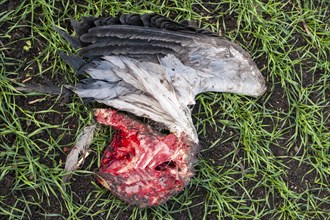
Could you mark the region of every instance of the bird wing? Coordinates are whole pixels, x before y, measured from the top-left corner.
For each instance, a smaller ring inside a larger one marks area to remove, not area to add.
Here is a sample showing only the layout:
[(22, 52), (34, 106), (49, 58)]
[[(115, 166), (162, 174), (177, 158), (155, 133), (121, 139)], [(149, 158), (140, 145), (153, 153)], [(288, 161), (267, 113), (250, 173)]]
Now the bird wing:
[(81, 97), (94, 99), (97, 101), (134, 114), (152, 119), (168, 126), (171, 131), (179, 132), (184, 131), (197, 140), (196, 132), (193, 126), (188, 105), (194, 104), (195, 96), (200, 93), (210, 91), (235, 93), (252, 96), (258, 96), (263, 94), (265, 90), (265, 82), (260, 72), (249, 54), (236, 44), (204, 30), (198, 30), (192, 27), (172, 21), (165, 17), (156, 14), (136, 15), (120, 14), (116, 17), (96, 18), (91, 17), (85, 18), (82, 22), (70, 21), (77, 35), (77, 39), (58, 29), (56, 30), (75, 47), (80, 46), (79, 54), (81, 58), (77, 58), (73, 55), (61, 56), (67, 63), (72, 65), (79, 72), (87, 72), (91, 78), (83, 81), (75, 87), (69, 87)]

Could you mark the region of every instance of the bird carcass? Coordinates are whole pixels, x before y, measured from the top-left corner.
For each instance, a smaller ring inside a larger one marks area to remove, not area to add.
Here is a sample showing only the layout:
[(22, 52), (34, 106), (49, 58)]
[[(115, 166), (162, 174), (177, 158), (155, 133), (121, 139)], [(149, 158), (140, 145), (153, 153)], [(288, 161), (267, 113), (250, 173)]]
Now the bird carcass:
[[(182, 190), (188, 183), (194, 172), (194, 165), (198, 151), (198, 136), (191, 117), (191, 106), (195, 104), (195, 95), (209, 91), (235, 93), (250, 96), (261, 96), (265, 91), (265, 83), (263, 77), (248, 53), (236, 44), (205, 30), (201, 30), (176, 22), (157, 14), (120, 14), (114, 17), (85, 18), (80, 22), (70, 20), (76, 34), (76, 38), (56, 28), (56, 30), (75, 48), (80, 50), (78, 55), (60, 53), (62, 59), (76, 70), (78, 74), (87, 73), (89, 77), (82, 80), (75, 86), (66, 86), (80, 97), (106, 104), (110, 108), (95, 109), (94, 113), (98, 123), (114, 127), (115, 131), (114, 138), (104, 153), (97, 176), (101, 184), (109, 189), (116, 195), (130, 204), (135, 204), (141, 207), (157, 205), (166, 201), (174, 194)], [(146, 119), (152, 122), (147, 124)]]

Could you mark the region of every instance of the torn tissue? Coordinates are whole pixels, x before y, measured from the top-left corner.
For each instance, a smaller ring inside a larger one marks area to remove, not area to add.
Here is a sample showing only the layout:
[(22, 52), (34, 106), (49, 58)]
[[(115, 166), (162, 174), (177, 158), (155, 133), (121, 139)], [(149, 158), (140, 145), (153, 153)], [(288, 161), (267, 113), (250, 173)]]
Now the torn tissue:
[(111, 109), (95, 109), (95, 115), (98, 123), (115, 127), (115, 133), (111, 144), (105, 151), (101, 160), (101, 166), (97, 174), (102, 185), (109, 189), (120, 198), (131, 204), (135, 204), (141, 207), (156, 205), (160, 204), (167, 200), (174, 194), (182, 190), (187, 184), (190, 178), (193, 174), (193, 161), (197, 150), (195, 145), (190, 145), (184, 134), (178, 136), (171, 134), (166, 135), (152, 129), (152, 127), (129, 116)]

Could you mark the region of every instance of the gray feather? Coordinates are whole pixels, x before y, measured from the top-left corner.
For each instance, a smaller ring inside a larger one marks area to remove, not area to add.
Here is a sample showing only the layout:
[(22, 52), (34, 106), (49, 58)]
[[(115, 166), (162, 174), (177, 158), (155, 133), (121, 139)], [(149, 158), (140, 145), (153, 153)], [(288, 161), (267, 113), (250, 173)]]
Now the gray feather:
[(85, 65), (86, 63), (83, 59), (78, 56), (74, 55), (71, 53), (68, 55), (61, 51), (58, 52), (58, 53), (62, 60), (67, 64), (71, 66), (74, 70), (79, 71), (81, 67)]
[(164, 46), (150, 45), (134, 45), (125, 44), (127, 45), (119, 46), (116, 45), (112, 46), (104, 46), (94, 45), (95, 47), (91, 49), (87, 47), (81, 50), (80, 53), (81, 55), (89, 58), (98, 57), (106, 55), (142, 55), (140, 54), (152, 55), (163, 54), (161, 55), (172, 54), (176, 54), (176, 52), (169, 48), (163, 47)]
[(102, 38), (95, 43), (89, 45), (85, 47), (80, 50), (80, 55), (88, 57), (95, 56), (110, 55), (119, 54), (123, 55), (128, 54), (126, 55), (143, 54), (163, 54), (165, 55), (170, 53), (175, 54), (182, 51), (182, 46), (178, 43), (153, 40), (139, 39), (130, 39), (124, 40), (120, 38), (114, 37), (106, 37)]
[(63, 38), (67, 41), (68, 41), (72, 48), (73, 47), (74, 49), (78, 49), (80, 47), (80, 43), (79, 40), (72, 36), (61, 30), (55, 26), (53, 26), (54, 30)]
[(181, 43), (185, 41), (193, 39), (195, 36), (192, 34), (178, 32), (159, 29), (136, 26), (124, 25), (112, 25), (108, 26), (103, 26), (91, 28), (88, 32), (80, 37), (80, 41), (88, 43), (94, 43), (104, 37), (117, 37), (121, 39), (139, 39), (156, 40), (168, 42), (172, 42)]

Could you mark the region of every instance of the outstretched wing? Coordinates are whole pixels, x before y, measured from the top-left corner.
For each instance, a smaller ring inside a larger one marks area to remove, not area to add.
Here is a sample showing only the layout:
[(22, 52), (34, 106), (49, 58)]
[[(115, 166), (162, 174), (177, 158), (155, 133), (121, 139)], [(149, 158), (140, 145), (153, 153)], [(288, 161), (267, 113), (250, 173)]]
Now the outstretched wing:
[(265, 83), (263, 77), (248, 53), (234, 43), (203, 30), (197, 30), (187, 25), (174, 22), (165, 17), (156, 14), (134, 15), (118, 15), (117, 17), (97, 18), (90, 17), (85, 19), (80, 23), (72, 20), (72, 25), (77, 35), (77, 39), (59, 30), (57, 31), (74, 46), (80, 45), (79, 54), (83, 59), (72, 56), (62, 56), (67, 63), (72, 65), (79, 72), (87, 72), (91, 78), (81, 82), (76, 88), (69, 87), (81, 97), (87, 97), (114, 107), (167, 125), (171, 131), (176, 132), (184, 131), (197, 141), (197, 136), (192, 124), (188, 105), (194, 104), (196, 94), (207, 91), (228, 92), (252, 96), (258, 96), (263, 94), (265, 90)]

